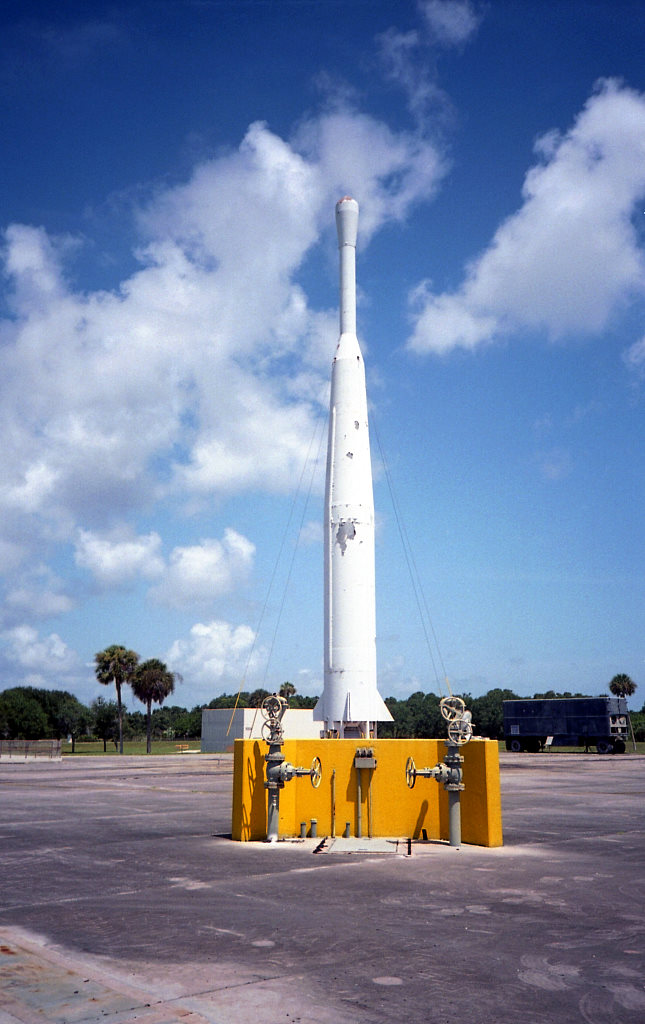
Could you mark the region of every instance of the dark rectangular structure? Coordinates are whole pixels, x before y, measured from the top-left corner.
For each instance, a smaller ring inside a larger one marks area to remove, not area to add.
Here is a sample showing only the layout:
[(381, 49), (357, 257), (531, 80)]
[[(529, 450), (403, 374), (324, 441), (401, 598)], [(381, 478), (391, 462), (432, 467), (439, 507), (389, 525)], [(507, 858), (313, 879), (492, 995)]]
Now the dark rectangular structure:
[(595, 746), (599, 753), (623, 753), (628, 735), (628, 710), (625, 698), (603, 697), (509, 700), (503, 701), (504, 731), (507, 750), (537, 752), (551, 746)]

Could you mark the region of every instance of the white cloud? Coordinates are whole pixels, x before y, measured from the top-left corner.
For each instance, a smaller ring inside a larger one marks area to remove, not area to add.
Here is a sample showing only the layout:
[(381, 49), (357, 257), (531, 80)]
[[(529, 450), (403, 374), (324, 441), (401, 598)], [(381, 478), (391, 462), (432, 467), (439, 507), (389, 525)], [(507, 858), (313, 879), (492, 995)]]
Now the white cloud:
[(419, 6), (434, 40), (439, 44), (445, 46), (459, 46), (468, 41), (476, 32), (480, 22), (480, 17), (472, 3), (467, 0), (421, 0)]
[(75, 561), (79, 567), (89, 570), (101, 585), (109, 588), (126, 586), (139, 578), (154, 579), (161, 575), (164, 569), (164, 561), (160, 554), (161, 538), (156, 532), (137, 537), (111, 536), (101, 536), (86, 530), (79, 530), (75, 550)]
[[(431, 196), (445, 170), (441, 151), (420, 133), (394, 132), (373, 118), (341, 107), (301, 123), (292, 139), (281, 138), (260, 122), (250, 126), (238, 149), (199, 164), (184, 184), (155, 190), (136, 215), (141, 242), (138, 267), (114, 291), (75, 291), (66, 272), (66, 258), (79, 242), (50, 236), (42, 228), (14, 224), (5, 229), (2, 253), (4, 302), (10, 314), (0, 321), (3, 368), (0, 385), (0, 561), (5, 571), (5, 625), (66, 613), (86, 579), (64, 588), (34, 576), (34, 567), (67, 560), (71, 536), (75, 563), (105, 589), (117, 589), (144, 580), (155, 584), (150, 593), (155, 600), (174, 607), (210, 600), (244, 582), (253, 563), (253, 545), (233, 532), (164, 555), (160, 512), (200, 509), (246, 492), (290, 493), (300, 478), (315, 434), (326, 411), (329, 366), (337, 330), (337, 314), (313, 308), (296, 275), (314, 247), (331, 238), (335, 200), (351, 189), (362, 199), (362, 243), (385, 222), (405, 218), (414, 204)], [(155, 515), (155, 532), (133, 526)]]
[(22, 478), (11, 486), (2, 486), (3, 495), (8, 506), (12, 506), (20, 512), (30, 513), (39, 511), (45, 504), (51, 495), (57, 480), (58, 472), (41, 459), (31, 464), (25, 465)]
[(207, 623), (198, 623), (191, 627), (189, 638), (175, 641), (163, 658), (173, 671), (179, 671), (192, 692), (199, 694), (199, 699), (207, 702), (217, 694), (227, 689), (237, 693), (238, 688), (247, 689), (247, 673), (253, 676), (264, 653), (254, 650), (255, 635), (252, 629), (246, 625), (234, 626), (227, 622), (217, 620)]
[(29, 625), (23, 624), (2, 632), (1, 638), (5, 646), (4, 657), (14, 666), (16, 684), (41, 686), (47, 680), (60, 678), (78, 670), (79, 665), (77, 656), (55, 632), (41, 639), (36, 629)]
[(456, 347), (471, 349), (522, 328), (546, 330), (552, 339), (576, 332), (594, 333), (604, 329), (613, 313), (633, 296), (645, 293), (645, 264), (631, 220), (635, 205), (645, 194), (645, 97), (612, 81), (602, 82), (571, 128), (563, 137), (551, 132), (535, 146), (541, 160), (525, 177), (523, 206), (500, 226), (487, 250), (468, 267), (462, 286), (452, 294), (433, 294), (426, 283), (410, 294), (416, 323), (408, 346), (419, 352), (444, 352)]
[(74, 606), (74, 602), (65, 591), (64, 585), (46, 565), (40, 564), (22, 572), (15, 585), (8, 588), (4, 601), (3, 618), (8, 625), (10, 621), (23, 622), (27, 617), (33, 620), (45, 619), (68, 613)]
[[(66, 245), (52, 241), (43, 230), (13, 224), (5, 233), (5, 263), (13, 318), (0, 322), (0, 337), (6, 354), (0, 398), (0, 427), (8, 443), (0, 453), (0, 506), (43, 517), (67, 535), (74, 524), (105, 530), (169, 489), (232, 493), (256, 487), (288, 492), (301, 469), (324, 393), (334, 334), (326, 335), (332, 318), (311, 309), (294, 275), (331, 220), (335, 198), (351, 187), (364, 199), (363, 241), (386, 220), (404, 217), (412, 204), (433, 192), (442, 170), (440, 153), (417, 136), (393, 133), (373, 118), (338, 110), (302, 126), (293, 142), (282, 140), (261, 124), (252, 125), (238, 151), (200, 165), (186, 184), (159, 192), (139, 215), (147, 240), (139, 255), (143, 265), (114, 292), (75, 293), (66, 285), (62, 268)], [(164, 461), (175, 473), (157, 473)]]
[(645, 336), (629, 347), (623, 355), (624, 362), (631, 370), (635, 371), (639, 374), (645, 373)]
[(65, 289), (60, 269), (60, 258), (64, 253), (65, 245), (49, 237), (43, 228), (36, 228), (28, 225), (14, 224), (8, 227), (5, 233), (5, 251), (4, 255), (6, 272), (15, 281), (15, 289), (12, 298), (12, 309), (17, 313), (29, 313), (36, 308), (44, 308), (53, 300), (64, 295)]
[(427, 200), (433, 195), (446, 171), (446, 163), (439, 147), (421, 133), (393, 132), (384, 124), (366, 115), (341, 110), (329, 114), (301, 127), (295, 143), (318, 165), (323, 204), (319, 211), (327, 222), (334, 202), (343, 193), (360, 197), (361, 207), (359, 245), (366, 243), (374, 232), (385, 223), (404, 219), (412, 206), (422, 198)]
[(402, 32), (392, 27), (378, 37), (379, 53), (384, 70), (388, 78), (400, 86), (407, 98), (409, 109), (420, 124), (430, 123), (431, 115), (436, 120), (452, 114), (452, 107), (448, 97), (438, 84), (437, 65), (437, 54), (442, 48), (461, 47), (475, 35), (480, 22), (480, 16), (468, 0), (421, 0), (418, 5), (422, 18), (422, 28)]
[(175, 548), (171, 554), (168, 568), (161, 583), (151, 590), (151, 596), (159, 603), (174, 607), (206, 603), (232, 590), (246, 579), (252, 567), (255, 548), (251, 542), (233, 529), (227, 528), (223, 540), (207, 539), (197, 545)]
[[(252, 125), (238, 151), (199, 166), (186, 184), (158, 193), (139, 217), (148, 239), (140, 254), (143, 265), (114, 293), (76, 294), (66, 286), (62, 269), (66, 245), (52, 241), (43, 230), (13, 224), (5, 233), (5, 263), (13, 318), (0, 324), (5, 354), (0, 425), (7, 440), (0, 454), (3, 503), (28, 513), (40, 512), (69, 529), (70, 521), (115, 521), (153, 496), (157, 487), (150, 459), (175, 458), (178, 486), (232, 490), (257, 486), (288, 490), (306, 452), (324, 385), (334, 335), (322, 336), (330, 317), (311, 310), (293, 276), (329, 221), (338, 193), (352, 187), (364, 199), (363, 239), (386, 220), (405, 216), (411, 204), (433, 192), (441, 172), (441, 157), (434, 147), (416, 136), (392, 133), (382, 124), (360, 114), (340, 110), (303, 125), (293, 143), (283, 141), (261, 124)], [(276, 359), (290, 358), (290, 373), (270, 374)]]

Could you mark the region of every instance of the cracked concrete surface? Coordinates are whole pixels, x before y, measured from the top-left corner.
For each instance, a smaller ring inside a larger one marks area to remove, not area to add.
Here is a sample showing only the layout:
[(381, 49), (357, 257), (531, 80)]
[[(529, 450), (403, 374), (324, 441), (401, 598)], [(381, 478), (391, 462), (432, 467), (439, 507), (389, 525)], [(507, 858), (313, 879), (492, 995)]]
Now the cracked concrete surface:
[(0, 764), (0, 1024), (116, 1022), (210, 1024), (330, 1024), (335, 1021), (375, 1024), (396, 1019), (442, 1024), (460, 1017), (474, 1023), (640, 1024), (645, 1017), (645, 843), (645, 759), (634, 755), (501, 755), (505, 846), (499, 850), (414, 843), (409, 857), (406, 844), (335, 841), (326, 855), (313, 853), (320, 840), (276, 844), (233, 844), (229, 839), (232, 777), (228, 763), (208, 756), (66, 759), (60, 763)]

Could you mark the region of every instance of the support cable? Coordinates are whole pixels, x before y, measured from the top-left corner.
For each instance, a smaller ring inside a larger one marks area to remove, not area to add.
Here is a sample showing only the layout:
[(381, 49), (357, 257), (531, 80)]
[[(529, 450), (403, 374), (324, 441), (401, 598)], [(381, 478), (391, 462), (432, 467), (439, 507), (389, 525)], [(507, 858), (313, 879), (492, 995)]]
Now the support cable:
[[(292, 501), (276, 558), (250, 650), (246, 662), (230, 718), (226, 734), (229, 735), (250, 664), (255, 651), (282, 555), (290, 529), (296, 506), (300, 498), (302, 485), (306, 469), (321, 421), (323, 426), (318, 446), (318, 453), (314, 462), (301, 523), (301, 528), (310, 494), (312, 489), (315, 472), (320, 455), (325, 421), (316, 420), (294, 496)], [(273, 647), (277, 630), (276, 626), (270, 651), (269, 660)], [(295, 550), (289, 570), (289, 579), (295, 556)], [(280, 614), (284, 605), (286, 589), (280, 607)], [(267, 678), (268, 664), (263, 681)]]
[[(284, 585), (275, 626), (268, 654), (263, 682), (265, 682), (268, 675), (268, 671), (272, 656), (290, 583), (296, 556), (300, 546), (300, 540), (316, 473), (320, 458), (325, 431), (321, 429), (316, 458), (311, 463), (311, 472), (297, 535)], [(310, 451), (315, 438), (316, 426), (310, 445)], [(302, 480), (302, 475), (299, 486)]]
[(375, 436), (394, 513), (416, 603), (426, 644), (440, 695), (442, 691), (442, 682), (438, 672), (429, 633), (431, 633), (445, 683), (450, 696), (452, 693), (432, 619), (426, 599), (420, 575), (414, 556), (412, 547), (407, 530), (394, 490), (392, 478), (375, 421), (373, 411), (370, 417), (372, 430)]

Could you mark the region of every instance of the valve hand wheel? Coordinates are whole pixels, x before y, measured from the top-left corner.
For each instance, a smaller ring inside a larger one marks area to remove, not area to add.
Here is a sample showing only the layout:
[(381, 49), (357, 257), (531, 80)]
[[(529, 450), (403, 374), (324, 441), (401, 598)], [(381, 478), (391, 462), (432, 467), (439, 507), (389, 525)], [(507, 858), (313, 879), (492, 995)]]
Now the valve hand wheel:
[(472, 724), (470, 720), (461, 718), (450, 722), (448, 729), (448, 737), (450, 742), (456, 745), (462, 745), (468, 743), (472, 736)]
[(311, 783), (314, 788), (318, 788), (320, 785), (322, 777), (322, 767), (320, 759), (318, 757), (314, 757), (311, 767), (310, 774)]
[(416, 781), (416, 768), (415, 763), (412, 757), (409, 757), (406, 763), (405, 773), (407, 788), (413, 789)]
[(440, 704), (441, 715), (448, 721), (451, 722), (462, 717), (465, 709), (465, 703), (462, 698), (455, 696), (450, 696), (441, 699)]
[(261, 731), (261, 735), (265, 742), (270, 743), (277, 743), (282, 741), (282, 731), (280, 725), (273, 720), (267, 720), (262, 723)]
[(266, 697), (263, 701), (261, 707), (261, 713), (265, 719), (275, 718), (279, 717), (282, 707), (282, 703), (281, 698), (274, 694)]

